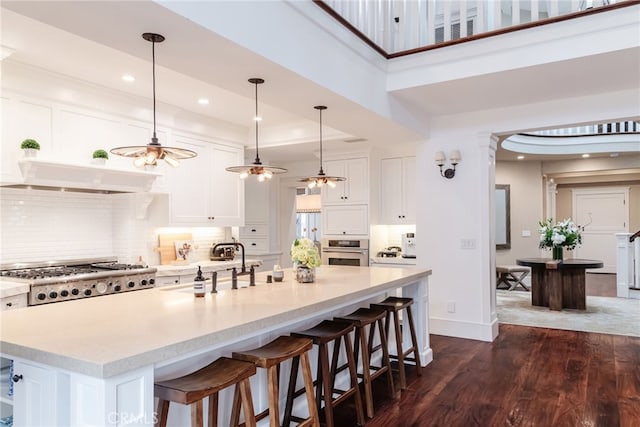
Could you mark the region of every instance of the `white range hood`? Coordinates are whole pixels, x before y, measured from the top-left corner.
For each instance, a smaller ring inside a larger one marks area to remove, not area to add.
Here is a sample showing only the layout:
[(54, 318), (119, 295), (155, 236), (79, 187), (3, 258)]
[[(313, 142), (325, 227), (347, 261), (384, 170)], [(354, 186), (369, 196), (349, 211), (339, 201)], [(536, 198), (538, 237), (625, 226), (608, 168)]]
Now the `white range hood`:
[(43, 187), (64, 188), (70, 190), (79, 190), (97, 192), (121, 192), (134, 193), (150, 191), (155, 179), (162, 175), (154, 172), (117, 169), (99, 165), (88, 165), (72, 164), (35, 159), (22, 159), (18, 161), (23, 179), (21, 185)]

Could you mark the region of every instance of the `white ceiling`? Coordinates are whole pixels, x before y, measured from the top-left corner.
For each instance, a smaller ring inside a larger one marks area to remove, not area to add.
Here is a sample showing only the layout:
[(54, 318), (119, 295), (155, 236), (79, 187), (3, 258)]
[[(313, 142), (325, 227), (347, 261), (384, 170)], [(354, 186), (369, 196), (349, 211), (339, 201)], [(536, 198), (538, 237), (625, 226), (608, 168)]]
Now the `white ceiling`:
[[(248, 136), (253, 125), (254, 87), (246, 81), (251, 77), (262, 77), (267, 82), (259, 87), (260, 113), (264, 118), (261, 128), (260, 154), (271, 161), (289, 161), (309, 158), (309, 153), (317, 150), (317, 113), (313, 105), (326, 104), (330, 108), (323, 114), (325, 151), (353, 150), (369, 144), (384, 144), (392, 134), (405, 141), (417, 140), (419, 135), (344, 98), (173, 13), (150, 0), (132, 1), (2, 1), (2, 45), (16, 50), (8, 60), (30, 65), (148, 99), (151, 94), (151, 45), (140, 37), (143, 32), (157, 32), (166, 36), (166, 41), (156, 46), (157, 94), (158, 101), (247, 128)], [(565, 96), (580, 96), (590, 84), (596, 83), (605, 91), (637, 86), (640, 67), (638, 56), (618, 53), (515, 71), (506, 79), (504, 73), (424, 86), (394, 93), (398, 98), (418, 111), (426, 121), (431, 116), (513, 105), (523, 98), (539, 101)], [(447, 97), (453, 86), (468, 93), (468, 97)], [(136, 83), (125, 83), (120, 78), (125, 72), (136, 76)], [(617, 77), (603, 83), (602, 78), (611, 69), (616, 69)], [(211, 103), (204, 107), (196, 102), (199, 97), (207, 97)], [(529, 83), (505, 89), (505, 81)], [(344, 139), (362, 138), (367, 141), (348, 145)], [(252, 146), (252, 139), (247, 137), (247, 145)], [(581, 79), (570, 78), (580, 73)], [(434, 103), (434, 99), (448, 101)]]

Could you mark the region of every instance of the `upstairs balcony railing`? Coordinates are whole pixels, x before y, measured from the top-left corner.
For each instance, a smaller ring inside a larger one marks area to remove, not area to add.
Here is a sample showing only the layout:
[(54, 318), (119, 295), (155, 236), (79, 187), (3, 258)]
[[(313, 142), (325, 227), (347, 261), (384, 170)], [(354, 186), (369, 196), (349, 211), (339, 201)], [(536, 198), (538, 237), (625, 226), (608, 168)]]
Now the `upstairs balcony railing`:
[(640, 3), (638, 0), (314, 0), (314, 2), (357, 35), (386, 58), (391, 58), (470, 40), (572, 18), (611, 9)]
[(630, 133), (633, 134), (640, 134), (640, 122), (636, 121), (626, 121), (620, 122), (595, 124), (584, 126), (533, 131), (528, 133), (531, 134), (541, 136), (574, 136), (597, 135), (620, 134)]

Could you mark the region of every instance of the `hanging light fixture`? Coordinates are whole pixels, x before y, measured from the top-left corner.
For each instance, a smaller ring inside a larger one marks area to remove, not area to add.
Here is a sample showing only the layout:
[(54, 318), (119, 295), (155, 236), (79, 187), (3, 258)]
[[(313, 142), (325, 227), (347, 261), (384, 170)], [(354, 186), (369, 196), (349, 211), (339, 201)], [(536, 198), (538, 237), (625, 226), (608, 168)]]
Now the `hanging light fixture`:
[(323, 169), (323, 159), (322, 136), (322, 111), (328, 108), (325, 106), (320, 105), (313, 107), (319, 111), (320, 137), (320, 168), (318, 174), (314, 176), (306, 178), (299, 181), (306, 183), (309, 188), (320, 187), (324, 186), (325, 184), (332, 188), (335, 188), (337, 182), (346, 181), (346, 177), (338, 177), (330, 176), (326, 175)]
[(260, 78), (251, 78), (247, 81), (255, 85), (255, 136), (256, 156), (253, 164), (240, 166), (227, 167), (226, 170), (230, 172), (240, 173), (240, 178), (245, 179), (250, 175), (256, 175), (259, 182), (261, 182), (269, 179), (275, 174), (283, 173), (287, 172), (287, 169), (271, 166), (263, 165), (260, 160), (258, 148), (258, 123), (261, 119), (258, 113), (258, 85), (264, 83), (264, 80)]
[(179, 166), (179, 160), (196, 157), (197, 153), (193, 151), (186, 149), (174, 147), (163, 147), (158, 141), (156, 134), (156, 99), (155, 76), (155, 44), (165, 41), (165, 37), (159, 34), (151, 33), (143, 33), (142, 38), (152, 43), (153, 97), (153, 135), (150, 143), (145, 146), (131, 146), (119, 147), (109, 150), (113, 154), (126, 157), (135, 157), (134, 165), (138, 167), (149, 166), (157, 166), (157, 160), (163, 160), (173, 167)]

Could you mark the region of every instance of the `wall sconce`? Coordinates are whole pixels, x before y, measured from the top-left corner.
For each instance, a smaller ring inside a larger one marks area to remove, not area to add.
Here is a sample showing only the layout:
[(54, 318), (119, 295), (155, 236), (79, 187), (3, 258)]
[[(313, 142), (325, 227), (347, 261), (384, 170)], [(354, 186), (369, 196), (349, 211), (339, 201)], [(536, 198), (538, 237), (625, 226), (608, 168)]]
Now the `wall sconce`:
[(458, 150), (452, 150), (449, 156), (449, 160), (453, 168), (448, 168), (443, 171), (443, 167), (447, 159), (443, 151), (437, 151), (434, 157), (436, 164), (439, 166), (441, 175), (442, 176), (448, 179), (452, 179), (455, 175), (456, 166), (459, 162), (461, 158), (460, 151)]

